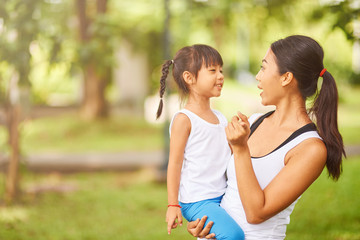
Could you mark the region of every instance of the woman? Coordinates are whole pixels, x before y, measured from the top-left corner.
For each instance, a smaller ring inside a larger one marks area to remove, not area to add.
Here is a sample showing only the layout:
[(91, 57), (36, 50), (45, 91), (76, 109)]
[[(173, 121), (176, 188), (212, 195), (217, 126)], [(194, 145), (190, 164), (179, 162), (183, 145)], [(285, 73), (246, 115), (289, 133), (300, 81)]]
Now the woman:
[[(286, 227), (290, 220), (290, 216), (295, 204), (302, 194), (318, 177), (326, 164), (330, 176), (335, 180), (339, 178), (341, 171), (342, 155), (345, 154), (342, 138), (338, 130), (337, 119), (338, 94), (334, 78), (323, 66), (323, 51), (320, 45), (313, 39), (305, 36), (294, 35), (274, 42), (268, 50), (262, 62), (261, 68), (256, 77), (261, 94), (262, 105), (276, 105), (276, 110), (261, 116), (257, 114), (248, 118), (240, 113), (231, 120), (226, 129), (226, 133), (233, 150), (233, 158), (227, 169), (228, 181), (227, 190), (222, 200), (221, 205), (235, 220), (245, 232), (245, 239), (285, 239)], [(215, 234), (208, 234), (211, 224), (202, 229), (205, 217), (201, 220), (188, 223), (188, 231), (195, 236), (212, 238)], [(306, 111), (306, 99), (317, 93), (310, 109)], [(319, 76), (324, 79), (319, 94), (317, 89)], [(312, 123), (311, 115), (317, 124)]]

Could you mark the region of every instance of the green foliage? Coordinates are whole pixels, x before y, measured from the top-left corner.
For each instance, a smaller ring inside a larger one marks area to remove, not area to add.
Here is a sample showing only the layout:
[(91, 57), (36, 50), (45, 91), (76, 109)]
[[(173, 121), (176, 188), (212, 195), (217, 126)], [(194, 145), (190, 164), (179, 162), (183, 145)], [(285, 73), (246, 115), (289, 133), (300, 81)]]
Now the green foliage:
[[(0, 7), (0, 24), (2, 33), (0, 39), (1, 48), (0, 55), (2, 61), (6, 61), (9, 66), (0, 68), (1, 78), (7, 81), (12, 63), (16, 63), (24, 68), (22, 76), (28, 77), (31, 83), (36, 86), (33, 90), (35, 103), (48, 103), (50, 96), (59, 90), (48, 86), (59, 85), (64, 78), (67, 85), (73, 85), (66, 89), (73, 89), (75, 85), (72, 81), (80, 78), (79, 72), (81, 66), (95, 60), (97, 71), (102, 75), (108, 73), (110, 78), (109, 68), (116, 67), (114, 55), (124, 40), (131, 44), (132, 51), (144, 53), (148, 59), (149, 69), (150, 93), (157, 91), (160, 77), (160, 67), (164, 60), (165, 41), (163, 36), (165, 16), (164, 0), (109, 1), (107, 12), (102, 15), (93, 14), (96, 10), (95, 1), (88, 1), (90, 26), (87, 33), (93, 37), (86, 44), (79, 41), (75, 1), (70, 0), (54, 1), (31, 0), (27, 1), (13, 0), (4, 0)], [(287, 0), (283, 1), (246, 0), (240, 1), (229, 0), (219, 1), (211, 0), (206, 2), (189, 0), (183, 1), (170, 1), (170, 47), (172, 57), (180, 47), (197, 43), (209, 44), (217, 48), (224, 58), (224, 70), (227, 77), (238, 78), (239, 72), (246, 71), (254, 74), (258, 71), (260, 62), (271, 42), (292, 34), (303, 34), (312, 36), (324, 46), (326, 66), (340, 82), (356, 82), (358, 76), (351, 75), (351, 42), (341, 37), (340, 29), (346, 31), (350, 40), (353, 32), (352, 23), (358, 14), (359, 9), (355, 7), (355, 0), (340, 1), (330, 5), (320, 5), (318, 1)], [(13, 35), (14, 29), (24, 31), (31, 38), (23, 37), (15, 44), (8, 39)], [(37, 56), (39, 51), (29, 51), (29, 46), (42, 48), (41, 59)], [(68, 90), (67, 94), (76, 94), (77, 90)], [(23, 63), (31, 61), (26, 70)], [(18, 47), (20, 43), (25, 45), (22, 49)], [(34, 62), (33, 57), (42, 61)], [(62, 73), (55, 69), (62, 68)], [(45, 80), (52, 83), (44, 84)], [(19, 54), (14, 54), (15, 49)]]
[(38, 0), (20, 1), (22, 0), (4, 0), (0, 6), (1, 33), (0, 36), (0, 62), (4, 61), (12, 65), (19, 77), (19, 84), (27, 86), (29, 85), (29, 81), (28, 76), (31, 70), (30, 62), (31, 56), (29, 49), (32, 42), (36, 37), (39, 30), (39, 22), (36, 16), (36, 9), (38, 8), (42, 1)]
[(353, 23), (356, 20), (360, 21), (360, 6), (356, 0), (347, 0), (343, 1), (336, 1), (336, 3), (332, 3), (324, 7), (320, 7), (314, 10), (312, 15), (313, 19), (322, 20), (326, 16), (330, 14), (336, 16), (332, 22), (332, 29), (340, 28), (344, 33), (349, 40), (353, 41), (357, 38), (360, 38), (360, 36), (355, 36), (354, 27)]

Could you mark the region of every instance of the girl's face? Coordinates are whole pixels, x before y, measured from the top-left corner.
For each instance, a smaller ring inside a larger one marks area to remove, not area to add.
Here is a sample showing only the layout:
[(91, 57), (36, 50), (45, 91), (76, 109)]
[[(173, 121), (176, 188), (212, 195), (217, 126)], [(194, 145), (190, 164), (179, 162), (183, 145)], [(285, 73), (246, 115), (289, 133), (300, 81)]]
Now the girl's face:
[(199, 71), (196, 79), (194, 79), (194, 83), (190, 85), (191, 92), (198, 95), (208, 98), (214, 97), (218, 97), (221, 95), (221, 91), (224, 83), (224, 76), (222, 70), (222, 66), (216, 65), (218, 66), (211, 66), (207, 67), (203, 64), (200, 70)]
[(262, 62), (261, 68), (257, 74), (255, 79), (259, 82), (258, 84), (258, 88), (263, 91), (260, 94), (262, 100), (262, 104), (266, 106), (267, 105), (276, 105), (280, 99), (283, 95), (283, 88), (281, 82), (281, 76), (279, 72), (278, 66), (276, 62), (276, 58), (274, 54), (270, 48), (269, 48)]

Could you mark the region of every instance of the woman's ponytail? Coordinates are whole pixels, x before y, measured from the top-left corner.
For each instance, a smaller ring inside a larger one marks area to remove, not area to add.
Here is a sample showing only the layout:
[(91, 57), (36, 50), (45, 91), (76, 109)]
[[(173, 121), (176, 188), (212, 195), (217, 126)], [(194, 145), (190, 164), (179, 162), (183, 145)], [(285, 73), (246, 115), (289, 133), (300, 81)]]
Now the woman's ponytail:
[[(299, 35), (294, 35), (278, 40), (271, 45), (271, 49), (275, 55), (280, 73), (292, 72), (297, 81), (300, 92), (304, 100), (316, 94), (312, 108), (308, 112), (315, 117), (319, 134), (322, 138), (327, 148), (327, 158), (326, 165), (329, 175), (332, 179), (337, 180), (342, 172), (342, 155), (346, 156), (343, 141), (338, 129), (337, 115), (338, 107), (338, 93), (335, 80), (331, 74), (324, 67), (323, 61), (324, 57), (324, 52), (320, 44), (310, 37)], [(317, 89), (319, 77), (323, 77), (322, 86), (319, 93)]]
[(166, 85), (166, 80), (169, 72), (169, 68), (170, 66), (173, 62), (173, 60), (167, 60), (162, 66), (162, 75), (160, 79), (160, 88), (159, 93), (160, 97), (160, 101), (156, 116), (156, 119), (158, 119), (161, 115), (163, 108), (163, 97), (165, 93)]
[(343, 142), (342, 137), (338, 129), (337, 115), (338, 107), (338, 93), (335, 81), (333, 77), (329, 72), (325, 70), (326, 71), (322, 72), (323, 81), (321, 89), (319, 93), (315, 99), (313, 107), (310, 110), (311, 113), (315, 115), (318, 129), (320, 136), (322, 137), (327, 149), (327, 157), (326, 166), (329, 172), (329, 176), (335, 180), (338, 179), (342, 171), (342, 155), (346, 156)]

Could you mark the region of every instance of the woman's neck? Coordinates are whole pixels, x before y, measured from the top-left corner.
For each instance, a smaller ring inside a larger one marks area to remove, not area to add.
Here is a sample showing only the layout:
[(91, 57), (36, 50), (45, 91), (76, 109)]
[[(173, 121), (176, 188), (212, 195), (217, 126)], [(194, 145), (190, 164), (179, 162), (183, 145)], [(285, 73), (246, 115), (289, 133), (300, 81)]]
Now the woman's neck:
[(311, 120), (307, 113), (304, 99), (300, 96), (293, 96), (293, 95), (281, 101), (276, 105), (276, 109), (274, 113), (271, 118), (275, 126), (292, 126), (296, 127), (304, 125), (311, 122)]

